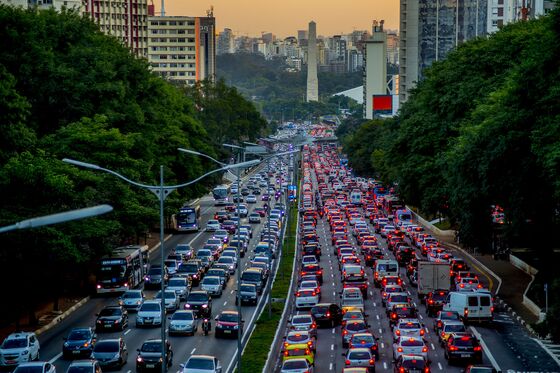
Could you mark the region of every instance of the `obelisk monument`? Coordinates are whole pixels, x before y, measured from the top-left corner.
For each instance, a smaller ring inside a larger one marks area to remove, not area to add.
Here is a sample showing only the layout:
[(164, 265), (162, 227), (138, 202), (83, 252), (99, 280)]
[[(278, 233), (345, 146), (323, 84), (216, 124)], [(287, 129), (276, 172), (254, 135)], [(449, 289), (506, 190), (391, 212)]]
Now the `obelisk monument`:
[(309, 23), (308, 40), (308, 47), (307, 70), (307, 102), (314, 101), (318, 101), (318, 90), (317, 67), (317, 53), (316, 30), (316, 24), (313, 20)]

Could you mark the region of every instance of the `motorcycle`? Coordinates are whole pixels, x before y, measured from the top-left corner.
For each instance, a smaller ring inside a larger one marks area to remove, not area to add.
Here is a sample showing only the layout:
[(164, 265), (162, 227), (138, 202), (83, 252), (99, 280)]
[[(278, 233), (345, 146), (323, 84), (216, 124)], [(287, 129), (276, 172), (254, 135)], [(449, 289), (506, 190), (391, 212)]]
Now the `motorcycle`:
[(206, 337), (211, 329), (211, 324), (210, 322), (206, 317), (203, 321), (202, 325), (202, 329), (205, 335)]

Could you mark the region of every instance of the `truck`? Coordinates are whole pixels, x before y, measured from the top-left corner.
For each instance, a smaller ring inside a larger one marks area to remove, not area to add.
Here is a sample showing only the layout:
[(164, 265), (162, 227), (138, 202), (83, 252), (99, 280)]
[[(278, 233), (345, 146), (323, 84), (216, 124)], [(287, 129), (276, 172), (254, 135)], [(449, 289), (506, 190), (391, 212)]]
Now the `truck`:
[(424, 261), (418, 261), (417, 274), (417, 280), (418, 294), (423, 304), (424, 302), (424, 298), (431, 292), (437, 290), (449, 290), (451, 285), (450, 274), (450, 265), (447, 263), (440, 263)]

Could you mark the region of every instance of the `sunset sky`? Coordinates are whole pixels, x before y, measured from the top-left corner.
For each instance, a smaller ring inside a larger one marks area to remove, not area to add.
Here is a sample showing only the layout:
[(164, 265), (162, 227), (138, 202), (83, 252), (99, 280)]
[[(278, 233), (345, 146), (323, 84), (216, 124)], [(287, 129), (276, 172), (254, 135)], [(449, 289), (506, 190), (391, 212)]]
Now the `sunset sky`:
[[(398, 29), (399, 0), (280, 0), (276, 1), (266, 0), (165, 0), (166, 15), (204, 16), (213, 4), (217, 30), (221, 31), (225, 27), (231, 28), (238, 35), (260, 36), (262, 32), (271, 32), (279, 37), (297, 36), (297, 30), (306, 29), (309, 21), (314, 20), (317, 24), (317, 35), (329, 35), (352, 32), (354, 30), (371, 30), (372, 19), (385, 19), (385, 29)], [(154, 0), (156, 11), (160, 12), (161, 0)]]

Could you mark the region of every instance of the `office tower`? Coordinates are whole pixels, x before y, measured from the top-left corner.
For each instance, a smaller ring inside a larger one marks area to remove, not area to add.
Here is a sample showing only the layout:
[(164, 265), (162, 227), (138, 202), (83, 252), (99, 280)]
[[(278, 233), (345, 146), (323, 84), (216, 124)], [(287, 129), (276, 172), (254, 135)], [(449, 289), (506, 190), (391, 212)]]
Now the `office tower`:
[(553, 1), (541, 0), (502, 0), (498, 1), (488, 1), (487, 18), (488, 16), (487, 32), (490, 33), (498, 31), (500, 27), (508, 23), (537, 17), (546, 13), (553, 7)]
[(316, 31), (316, 24), (313, 20), (309, 24), (308, 54), (307, 63), (307, 102), (314, 101), (318, 101), (318, 89), (317, 66), (317, 54)]
[(149, 43), (148, 60), (153, 70), (166, 79), (192, 85), (199, 80), (215, 78), (215, 21), (214, 17), (163, 16), (154, 16), (148, 18)]
[(301, 44), (303, 40), (307, 41), (308, 39), (308, 30), (299, 30), (297, 31), (297, 35), (298, 43), (300, 43)]
[(383, 29), (383, 20), (380, 23), (374, 22), (373, 32), (371, 38), (365, 41), (364, 55), (363, 80), (363, 117), (367, 119), (372, 119), (377, 114), (374, 109), (380, 109), (374, 105), (374, 101), (377, 100), (386, 106), (382, 107), (384, 114), (387, 110), (388, 103), (392, 107), (392, 99), (391, 95), (387, 95), (387, 35)]
[(389, 63), (396, 65), (399, 63), (399, 36), (396, 31), (387, 31), (387, 58)]
[(234, 43), (234, 36), (232, 30), (226, 27), (223, 31), (218, 34), (217, 41), (217, 50), (216, 55), (226, 54), (230, 54), (235, 52)]

